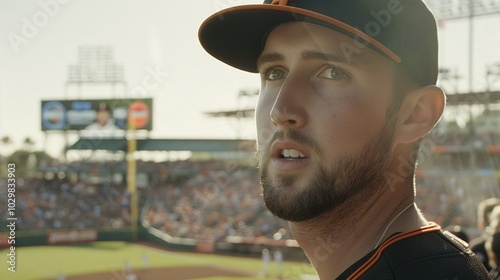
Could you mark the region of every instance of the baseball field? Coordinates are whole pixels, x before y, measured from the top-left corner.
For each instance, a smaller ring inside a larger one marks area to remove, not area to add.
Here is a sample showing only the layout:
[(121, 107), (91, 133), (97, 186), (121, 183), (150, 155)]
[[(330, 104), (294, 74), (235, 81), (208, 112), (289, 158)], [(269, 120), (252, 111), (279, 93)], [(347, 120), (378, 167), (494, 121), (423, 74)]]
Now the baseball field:
[(81, 280), (85, 279), (102, 280), (136, 279), (145, 280), (167, 279), (178, 280), (188, 279), (211, 280), (231, 280), (292, 279), (316, 279), (312, 268), (308, 263), (292, 262), (283, 262), (280, 266), (272, 261), (266, 266), (261, 259), (206, 254), (175, 252), (140, 244), (117, 241), (111, 242), (98, 242), (69, 245), (21, 247), (16, 248), (16, 263), (15, 272), (9, 271), (5, 249), (1, 250), (2, 268), (0, 272), (0, 279), (10, 280), (49, 279)]

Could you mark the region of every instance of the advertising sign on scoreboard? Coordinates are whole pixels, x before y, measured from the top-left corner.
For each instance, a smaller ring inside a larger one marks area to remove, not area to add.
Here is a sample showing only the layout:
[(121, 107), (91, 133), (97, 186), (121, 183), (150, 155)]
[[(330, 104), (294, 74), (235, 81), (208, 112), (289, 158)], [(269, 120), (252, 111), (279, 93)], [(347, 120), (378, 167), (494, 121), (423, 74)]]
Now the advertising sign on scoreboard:
[(104, 130), (108, 131), (117, 130), (127, 130), (127, 121), (129, 113), (132, 118), (135, 129), (140, 130), (152, 130), (152, 99), (93, 99), (91, 100), (43, 100), (41, 106), (41, 131), (75, 130)]

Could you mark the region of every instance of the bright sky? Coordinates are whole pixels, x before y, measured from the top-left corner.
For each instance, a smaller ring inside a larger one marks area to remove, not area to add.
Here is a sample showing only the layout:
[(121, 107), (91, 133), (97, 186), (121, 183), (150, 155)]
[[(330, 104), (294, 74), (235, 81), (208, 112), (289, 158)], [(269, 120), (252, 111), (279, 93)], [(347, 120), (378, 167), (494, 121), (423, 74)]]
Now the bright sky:
[[(258, 0), (150, 0), (146, 1), (98, 0), (2, 0), (0, 4), (0, 101), (0, 137), (8, 136), (15, 142), (13, 147), (0, 147), (0, 155), (19, 147), (27, 136), (36, 142), (36, 149), (49, 148), (52, 153), (62, 150), (62, 136), (52, 133), (45, 137), (40, 128), (40, 114), (41, 100), (62, 99), (123, 97), (128, 98), (154, 98), (154, 129), (149, 136), (157, 138), (254, 138), (253, 120), (243, 121), (239, 129), (236, 120), (208, 118), (202, 112), (251, 107), (256, 101), (250, 97), (238, 100), (237, 95), (240, 90), (254, 90), (259, 88), (259, 79), (257, 75), (238, 71), (212, 58), (201, 47), (197, 38), (198, 27), (205, 18), (220, 9), (236, 5), (262, 2)], [(78, 46), (111, 46), (114, 53), (114, 62), (124, 66), (127, 88), (113, 92), (109, 86), (85, 86), (79, 94), (76, 88), (65, 89), (68, 65), (78, 64)], [(478, 19), (476, 25), (474, 89), (481, 90), (485, 88), (486, 65), (500, 62), (500, 15)], [(441, 65), (456, 70), (464, 77), (467, 73), (467, 22), (463, 21), (445, 22), (441, 34)], [(143, 96), (135, 96), (131, 90), (135, 86), (139, 85), (152, 68), (165, 73), (158, 86)], [(458, 84), (459, 91), (466, 91), (467, 83), (466, 79)], [(13, 35), (23, 39), (12, 45)], [(31, 23), (36, 29), (28, 28)]]

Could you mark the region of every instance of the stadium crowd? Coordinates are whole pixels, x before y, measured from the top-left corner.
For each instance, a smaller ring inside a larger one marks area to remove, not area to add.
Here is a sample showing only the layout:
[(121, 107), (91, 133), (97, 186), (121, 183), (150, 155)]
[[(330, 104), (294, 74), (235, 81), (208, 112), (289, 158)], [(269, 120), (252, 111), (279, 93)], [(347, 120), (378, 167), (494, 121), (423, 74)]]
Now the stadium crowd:
[[(222, 161), (197, 162), (193, 161), (160, 162), (140, 162), (138, 168), (140, 172), (147, 175), (147, 186), (142, 185), (138, 187), (142, 219), (151, 225), (176, 237), (195, 238), (206, 240), (219, 240), (227, 236), (257, 237), (262, 235), (272, 239), (277, 232), (281, 237), (290, 237), (287, 230), (287, 224), (271, 215), (264, 205), (259, 195), (260, 189), (257, 174), (253, 168)], [(118, 228), (130, 225), (130, 199), (124, 179), (126, 167), (123, 162), (81, 162), (63, 166), (51, 166), (33, 177), (19, 180), (16, 188), (17, 206), (16, 212), (19, 218), (18, 230), (80, 229), (89, 228)], [(1, 201), (6, 201), (7, 193), (0, 192)], [(0, 180), (0, 189), (4, 189), (5, 180)]]
[(157, 187), (155, 191), (151, 192), (147, 200), (149, 204), (146, 220), (153, 226), (178, 237), (187, 237), (211, 241), (222, 240), (225, 236), (261, 237), (274, 238), (277, 232), (280, 238), (290, 238), (285, 221), (276, 218), (268, 211), (260, 197), (260, 187), (257, 174), (254, 167), (248, 167), (235, 165), (229, 162), (217, 161), (211, 161), (202, 163), (191, 163), (196, 171), (194, 175), (180, 186), (167, 181), (163, 181), (164, 187)]
[[(266, 209), (260, 196), (260, 185), (255, 167), (247, 166), (230, 161), (217, 160), (209, 161), (187, 161), (168, 162), (138, 162), (138, 171), (148, 178), (139, 185), (141, 217), (144, 222), (175, 237), (193, 238), (212, 241), (221, 240), (228, 236), (280, 238), (291, 238), (287, 223), (276, 218)], [(18, 181), (17, 192), (17, 214), (19, 218), (18, 230), (29, 230), (101, 228), (117, 228), (130, 225), (130, 200), (125, 183), (126, 163), (116, 162), (79, 162), (66, 165), (56, 164), (35, 176)], [(497, 183), (484, 178), (475, 180), (475, 186), (467, 185), (470, 181), (458, 176), (418, 176), (419, 186), (417, 190), (417, 203), (428, 219), (437, 222), (443, 226), (454, 225), (475, 229), (475, 216), (478, 202), (495, 194), (492, 190)], [(0, 192), (0, 199), (6, 202), (6, 193)], [(1, 190), (7, 189), (2, 186), (6, 181), (0, 181)]]
[[(16, 188), (16, 213), (18, 220), (18, 230), (76, 229), (111, 227), (121, 227), (130, 224), (129, 209), (129, 196), (122, 186), (107, 184), (87, 184), (76, 179), (34, 177), (20, 180), (19, 179)], [(2, 199), (6, 199), (6, 194), (2, 193)]]

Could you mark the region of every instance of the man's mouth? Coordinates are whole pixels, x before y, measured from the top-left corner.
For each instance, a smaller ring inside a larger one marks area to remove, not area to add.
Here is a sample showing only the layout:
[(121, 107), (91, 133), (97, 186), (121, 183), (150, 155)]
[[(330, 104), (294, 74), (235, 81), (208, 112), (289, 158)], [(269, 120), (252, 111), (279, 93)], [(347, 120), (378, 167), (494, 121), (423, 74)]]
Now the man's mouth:
[(287, 140), (278, 140), (273, 143), (271, 147), (271, 159), (269, 167), (273, 172), (280, 173), (292, 173), (296, 174), (301, 171), (305, 170), (311, 163), (310, 156), (311, 158), (310, 152), (306, 147), (296, 142)]
[(298, 159), (302, 158), (306, 158), (306, 156), (300, 152), (294, 149), (283, 149), (281, 152), (279, 157), (281, 158)]

